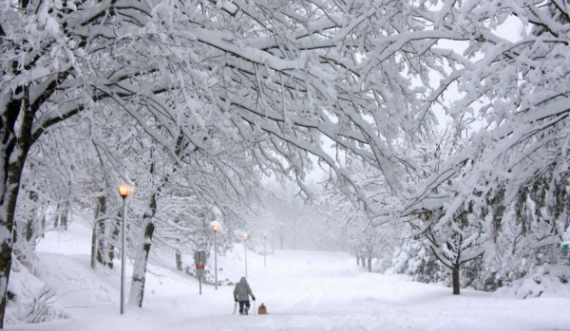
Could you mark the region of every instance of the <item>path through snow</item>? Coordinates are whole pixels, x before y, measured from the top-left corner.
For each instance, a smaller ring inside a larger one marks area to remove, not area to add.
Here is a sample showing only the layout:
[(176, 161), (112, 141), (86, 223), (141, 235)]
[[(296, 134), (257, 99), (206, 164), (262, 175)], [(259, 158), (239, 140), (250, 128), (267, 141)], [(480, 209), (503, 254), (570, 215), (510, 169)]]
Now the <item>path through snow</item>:
[[(549, 330), (570, 330), (570, 298), (562, 299), (549, 298), (524, 300), (492, 297), (492, 294), (465, 290), (461, 296), (452, 296), (449, 288), (406, 281), (401, 277), (366, 273), (355, 265), (355, 259), (344, 253), (278, 251), (275, 255), (268, 256), (268, 268), (263, 268), (263, 257), (249, 252), (249, 281), (259, 303), (263, 302), (268, 306), (269, 316), (246, 316), (232, 315), (233, 305), (232, 295), (233, 287), (227, 286), (214, 291), (213, 287), (205, 286), (203, 295), (198, 295), (196, 281), (169, 267), (151, 266), (143, 309), (129, 307), (125, 316), (118, 316), (118, 279), (116, 271), (103, 270), (93, 271), (88, 266), (88, 245), (73, 246), (73, 241), (89, 233), (67, 234), (68, 238), (48, 238), (47, 244), (40, 245), (43, 279), (58, 289), (60, 296), (58, 303), (74, 317), (70, 320), (35, 325), (11, 326), (8, 330), (85, 331), (132, 331), (267, 330), (272, 331), (317, 330), (419, 330), (458, 331), (479, 330)], [(230, 257), (220, 258), (219, 264), (224, 270), (222, 276), (237, 280), (242, 275), (243, 263), (237, 252)], [(70, 249), (60, 249), (59, 244), (77, 249), (69, 256)]]

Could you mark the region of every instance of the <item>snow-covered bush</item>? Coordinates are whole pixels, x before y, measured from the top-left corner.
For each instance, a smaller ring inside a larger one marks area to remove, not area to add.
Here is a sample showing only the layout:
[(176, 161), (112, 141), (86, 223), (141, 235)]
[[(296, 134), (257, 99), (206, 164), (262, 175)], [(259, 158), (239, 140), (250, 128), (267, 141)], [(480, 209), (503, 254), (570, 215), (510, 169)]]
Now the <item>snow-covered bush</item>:
[(392, 263), (393, 263), (392, 267), (388, 269), (387, 273), (396, 273), (409, 275), (414, 280), (425, 283), (436, 283), (444, 280), (445, 276), (443, 268), (433, 255), (426, 248), (420, 241), (414, 240), (407, 240), (403, 242), (402, 246), (397, 248)]
[[(202, 278), (202, 283), (210, 285), (214, 285), (215, 283), (215, 277), (214, 270), (208, 265), (206, 265), (204, 273), (204, 275)], [(198, 278), (196, 270), (195, 265), (190, 265), (186, 267), (185, 268), (185, 273), (190, 276), (195, 277), (197, 280)], [(220, 279), (219, 277), (218, 282), (218, 286), (234, 285), (234, 283), (229, 279)]]
[(561, 297), (566, 298), (570, 297), (570, 266), (552, 265), (542, 265), (524, 278), (517, 280), (497, 291), (495, 295), (504, 296), (515, 297), (524, 299), (538, 297)]
[(39, 323), (70, 318), (69, 314), (56, 303), (57, 295), (56, 291), (47, 284), (35, 276), (19, 262), (15, 261), (12, 266), (11, 276), (11, 280), (9, 284), (9, 290), (13, 295), (13, 300), (9, 301), (7, 312), (7, 324), (34, 323)]

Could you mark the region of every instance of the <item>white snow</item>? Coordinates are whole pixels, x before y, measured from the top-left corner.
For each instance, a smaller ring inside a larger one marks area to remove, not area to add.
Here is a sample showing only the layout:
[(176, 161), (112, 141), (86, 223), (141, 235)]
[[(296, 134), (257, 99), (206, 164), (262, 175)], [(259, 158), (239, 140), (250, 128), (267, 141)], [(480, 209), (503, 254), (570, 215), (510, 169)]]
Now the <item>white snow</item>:
[(523, 278), (516, 281), (510, 286), (499, 289), (495, 294), (498, 296), (508, 296), (521, 298), (540, 297), (549, 297), (570, 298), (570, 267), (558, 265), (554, 266), (548, 265), (544, 265), (539, 267), (530, 274)]
[[(63, 308), (70, 319), (38, 324), (9, 325), (6, 330), (84, 331), (163, 330), (181, 331), (192, 330), (381, 330), (448, 330), (452, 331), (471, 330), (570, 330), (570, 298), (534, 298), (525, 300), (495, 296), (491, 293), (463, 290), (461, 296), (453, 296), (450, 289), (439, 285), (428, 285), (409, 281), (403, 276), (371, 274), (356, 266), (355, 258), (345, 253), (295, 251), (279, 251), (267, 257), (267, 267), (263, 268), (263, 256), (248, 251), (248, 278), (257, 300), (266, 304), (269, 316), (246, 316), (232, 315), (233, 307), (232, 286), (221, 286), (217, 292), (212, 286), (204, 286), (202, 295), (198, 295), (198, 282), (176, 270), (173, 257), (171, 265), (150, 264), (143, 309), (127, 306), (126, 315), (120, 316), (118, 304), (119, 282), (118, 271), (100, 267), (95, 271), (89, 267), (90, 235), (89, 223), (73, 222), (68, 232), (50, 232), (38, 247), (40, 279), (57, 289), (57, 306)], [(244, 273), (243, 246), (236, 245), (234, 252), (219, 258), (218, 264), (222, 269), (219, 278), (237, 280)], [(133, 271), (130, 263), (127, 276)]]

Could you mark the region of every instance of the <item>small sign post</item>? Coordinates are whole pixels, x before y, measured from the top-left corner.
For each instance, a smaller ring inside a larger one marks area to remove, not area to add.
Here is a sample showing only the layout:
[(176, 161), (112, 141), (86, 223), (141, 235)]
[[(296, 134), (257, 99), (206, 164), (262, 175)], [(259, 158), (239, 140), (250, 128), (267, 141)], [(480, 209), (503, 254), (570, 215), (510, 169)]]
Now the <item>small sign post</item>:
[(205, 272), (206, 256), (206, 252), (204, 251), (195, 251), (194, 253), (194, 257), (196, 272), (196, 276), (198, 277), (199, 281), (199, 293), (201, 296), (202, 292), (202, 277), (204, 276)]
[(561, 248), (566, 251), (569, 251), (570, 249), (570, 241), (566, 241), (561, 243)]

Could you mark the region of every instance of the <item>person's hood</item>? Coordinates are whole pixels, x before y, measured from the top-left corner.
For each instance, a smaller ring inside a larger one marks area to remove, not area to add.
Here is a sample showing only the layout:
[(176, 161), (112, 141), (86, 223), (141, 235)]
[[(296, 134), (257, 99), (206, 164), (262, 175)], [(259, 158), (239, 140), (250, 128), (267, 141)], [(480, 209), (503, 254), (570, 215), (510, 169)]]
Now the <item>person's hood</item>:
[(247, 281), (245, 277), (243, 277), (240, 279), (240, 283), (247, 284)]

